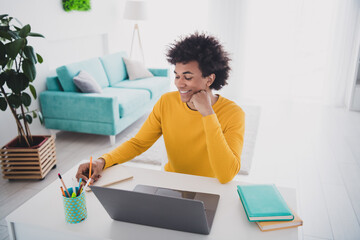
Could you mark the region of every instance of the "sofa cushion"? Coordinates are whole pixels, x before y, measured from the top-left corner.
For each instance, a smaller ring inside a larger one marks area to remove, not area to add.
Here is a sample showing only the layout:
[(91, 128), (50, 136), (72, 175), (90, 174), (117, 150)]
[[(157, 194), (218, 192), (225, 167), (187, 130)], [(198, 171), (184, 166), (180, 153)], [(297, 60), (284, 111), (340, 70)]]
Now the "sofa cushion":
[(129, 76), (129, 80), (133, 80), (150, 77), (153, 77), (153, 74), (147, 69), (146, 68), (143, 63), (127, 58), (124, 57), (123, 59), (125, 63), (127, 71)]
[(150, 94), (148, 91), (139, 89), (133, 89), (117, 88), (109, 87), (103, 89), (101, 95), (106, 96), (114, 96), (117, 98), (119, 105), (119, 117), (121, 118), (130, 114), (133, 112), (137, 111), (139, 109), (143, 106), (150, 102)]
[(47, 77), (46, 80), (46, 86), (47, 90), (52, 91), (63, 91), (63, 90), (59, 81), (58, 77), (56, 76), (50, 76), (52, 77)]
[(79, 88), (81, 92), (86, 93), (101, 93), (102, 91), (101, 87), (100, 86), (90, 74), (83, 70), (81, 70), (79, 74), (73, 78), (74, 84)]
[(170, 83), (168, 78), (166, 77), (150, 77), (152, 78), (147, 78), (135, 80), (129, 81), (131, 80), (125, 80), (120, 82), (115, 85), (113, 87), (120, 88), (139, 89), (143, 89), (148, 91), (150, 94), (151, 99), (160, 95), (169, 87)]
[(62, 87), (64, 91), (71, 92), (79, 92), (79, 89), (74, 85), (73, 78), (78, 75), (81, 70), (84, 70), (94, 77), (97, 82), (102, 88), (110, 86), (106, 74), (102, 65), (99, 58), (94, 58), (88, 60), (70, 64), (57, 68), (56, 71)]
[(119, 52), (113, 54), (107, 55), (103, 57), (100, 57), (100, 60), (104, 68), (108, 78), (110, 85), (111, 86), (115, 85), (118, 82), (128, 78), (128, 76), (125, 64), (122, 57), (126, 57), (126, 53), (124, 52)]

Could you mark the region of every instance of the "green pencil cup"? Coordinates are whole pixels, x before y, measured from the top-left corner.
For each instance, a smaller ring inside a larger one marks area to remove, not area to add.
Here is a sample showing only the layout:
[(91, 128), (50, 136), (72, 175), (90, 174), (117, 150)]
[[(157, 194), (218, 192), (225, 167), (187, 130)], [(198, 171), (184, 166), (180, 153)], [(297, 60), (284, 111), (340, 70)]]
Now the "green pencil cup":
[[(65, 218), (66, 222), (73, 224), (81, 222), (87, 218), (87, 210), (86, 205), (85, 192), (83, 191), (80, 195), (74, 198), (68, 197), (64, 197), (63, 195), (63, 202), (65, 213)], [(70, 194), (71, 197), (73, 190), (72, 188), (68, 188), (68, 190)], [(76, 192), (78, 191), (78, 187), (76, 187)], [(65, 191), (65, 195), (67, 196), (67, 194)]]

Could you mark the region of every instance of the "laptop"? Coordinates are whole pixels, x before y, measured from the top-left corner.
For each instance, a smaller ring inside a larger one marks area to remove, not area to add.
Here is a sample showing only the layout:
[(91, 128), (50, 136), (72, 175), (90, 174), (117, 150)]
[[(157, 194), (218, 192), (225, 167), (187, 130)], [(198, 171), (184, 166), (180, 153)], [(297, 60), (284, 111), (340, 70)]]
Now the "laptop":
[(131, 191), (101, 187), (91, 186), (91, 189), (112, 219), (119, 221), (127, 222), (151, 226), (181, 231), (203, 234), (209, 234), (211, 229), (218, 204), (220, 196), (215, 194), (195, 192), (164, 188), (154, 186), (142, 185), (138, 185)]

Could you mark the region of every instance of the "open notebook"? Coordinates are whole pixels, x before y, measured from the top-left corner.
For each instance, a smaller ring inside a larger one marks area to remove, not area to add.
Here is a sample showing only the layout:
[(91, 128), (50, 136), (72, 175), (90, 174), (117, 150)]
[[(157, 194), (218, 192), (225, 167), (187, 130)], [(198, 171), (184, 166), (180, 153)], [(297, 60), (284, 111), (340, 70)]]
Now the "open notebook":
[[(133, 175), (126, 170), (122, 165), (116, 165), (106, 169), (101, 173), (101, 177), (94, 183), (93, 182), (92, 186), (104, 187), (112, 185), (118, 183), (122, 181), (128, 180), (133, 178)], [(86, 190), (87, 192), (91, 191), (91, 188), (88, 187)]]

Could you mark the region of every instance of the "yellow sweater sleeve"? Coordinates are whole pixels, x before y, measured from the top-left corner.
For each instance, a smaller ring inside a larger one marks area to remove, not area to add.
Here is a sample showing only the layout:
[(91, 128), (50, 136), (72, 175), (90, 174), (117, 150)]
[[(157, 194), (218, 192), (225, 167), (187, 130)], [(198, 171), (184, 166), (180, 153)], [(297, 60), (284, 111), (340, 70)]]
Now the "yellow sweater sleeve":
[(241, 153), (243, 146), (243, 140), (245, 124), (245, 116), (242, 111), (236, 113), (232, 116), (228, 116), (231, 120), (227, 129), (223, 132), (220, 124), (216, 115), (214, 114), (203, 117), (203, 121), (209, 161), (216, 178), (222, 183), (226, 183), (232, 180), (239, 171), (241, 166), (240, 159)]
[(160, 99), (155, 105), (152, 111), (147, 119), (137, 134), (132, 138), (113, 150), (101, 156), (105, 161), (105, 169), (116, 164), (120, 164), (130, 160), (144, 152), (153, 145), (156, 141), (162, 134), (161, 127), (161, 119), (159, 116), (159, 111), (161, 103)]

